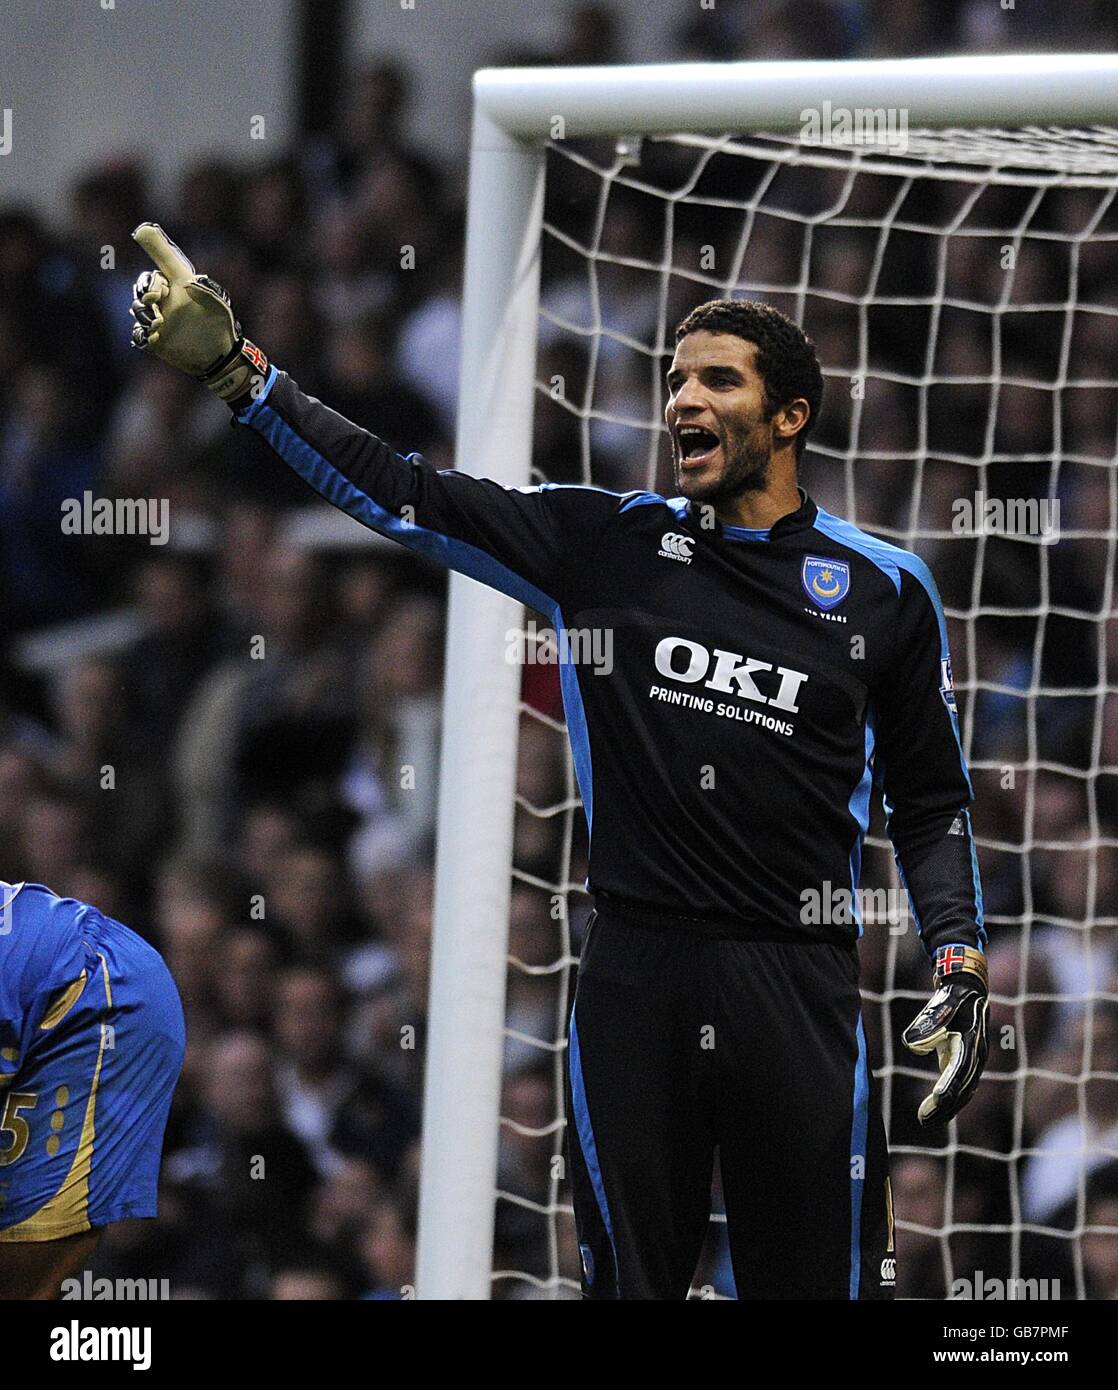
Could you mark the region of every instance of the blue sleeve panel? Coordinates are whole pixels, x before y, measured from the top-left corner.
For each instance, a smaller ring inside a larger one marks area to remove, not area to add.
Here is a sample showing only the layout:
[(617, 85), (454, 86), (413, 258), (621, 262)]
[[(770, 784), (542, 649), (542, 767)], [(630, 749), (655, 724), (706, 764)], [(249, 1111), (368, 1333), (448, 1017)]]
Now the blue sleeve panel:
[(358, 521), (444, 567), (457, 570), (551, 617), (564, 599), (566, 576), (576, 570), (585, 546), (623, 501), (619, 496), (596, 488), (547, 484), (517, 488), (452, 470), (436, 470), (419, 455), (399, 456), (384, 442), (301, 391), (285, 374), (272, 368), (262, 395), (238, 414), (239, 421), (257, 431), (315, 491)]

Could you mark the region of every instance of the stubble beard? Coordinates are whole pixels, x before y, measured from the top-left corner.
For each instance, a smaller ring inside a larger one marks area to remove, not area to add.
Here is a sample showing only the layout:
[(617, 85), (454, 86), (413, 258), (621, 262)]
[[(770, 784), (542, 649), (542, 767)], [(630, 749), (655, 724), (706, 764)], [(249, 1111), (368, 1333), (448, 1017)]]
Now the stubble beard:
[(696, 484), (676, 465), (676, 485), (679, 493), (693, 502), (716, 505), (733, 501), (747, 494), (763, 492), (767, 487), (770, 479), (772, 458), (769, 448), (756, 443), (751, 435), (723, 446), (726, 462), (719, 477), (706, 484)]

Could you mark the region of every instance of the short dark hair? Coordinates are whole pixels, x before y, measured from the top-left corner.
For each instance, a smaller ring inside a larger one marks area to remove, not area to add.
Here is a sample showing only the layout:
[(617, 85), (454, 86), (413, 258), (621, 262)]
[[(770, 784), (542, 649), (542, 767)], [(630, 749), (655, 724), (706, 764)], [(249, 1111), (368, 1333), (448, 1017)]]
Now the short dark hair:
[(757, 346), (756, 365), (765, 387), (765, 418), (770, 419), (777, 408), (799, 397), (806, 399), (811, 409), (808, 420), (795, 439), (797, 461), (802, 456), (807, 437), (817, 420), (822, 401), (824, 382), (814, 343), (794, 322), (774, 307), (757, 301), (717, 299), (698, 305), (677, 326), (674, 338), (677, 344), (688, 334), (702, 331), (737, 336)]

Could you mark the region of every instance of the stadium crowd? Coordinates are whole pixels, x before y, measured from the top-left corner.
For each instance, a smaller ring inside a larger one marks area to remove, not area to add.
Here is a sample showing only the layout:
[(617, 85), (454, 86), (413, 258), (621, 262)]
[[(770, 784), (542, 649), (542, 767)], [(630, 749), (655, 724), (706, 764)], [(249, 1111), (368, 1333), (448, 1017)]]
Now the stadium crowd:
[[(163, 207), (148, 192), (150, 170), (126, 155), (89, 171), (72, 187), (67, 225), (48, 225), (34, 209), (0, 204), (0, 835), (5, 875), (90, 901), (141, 931), (163, 951), (184, 999), (190, 1045), (166, 1140), (160, 1218), (113, 1227), (95, 1260), (98, 1273), (170, 1279), (175, 1297), (399, 1298), (413, 1283), (445, 606), (444, 576), (328, 510), (213, 398), (127, 346), (132, 279), (145, 266), (129, 232), (155, 218), (230, 295), (249, 335), (305, 388), (400, 448), (452, 465), (465, 180), (409, 134), (410, 73), (376, 56), (355, 70), (332, 133), (234, 163), (200, 153)], [(868, 927), (862, 946), (870, 1054), (890, 1067), (899, 1296), (941, 1298), (974, 1270), (1060, 1279), (1065, 1296), (1118, 1298), (1118, 1238), (1081, 1229), (1118, 1226), (1118, 953), (1115, 922), (1118, 775), (1118, 672), (1113, 582), (1115, 390), (1041, 390), (960, 383), (930, 392), (874, 378), (852, 452), (849, 393), (832, 384), (804, 481), (821, 503), (846, 512), (845, 478), (853, 477), (858, 522), (894, 537), (950, 528), (951, 499), (973, 493), (982, 451), (1038, 456), (1040, 463), (986, 466), (980, 477), (990, 495), (1045, 496), (1055, 456), (1075, 455), (1058, 473), (1065, 541), (1050, 550), (1011, 541), (935, 540), (923, 547), (950, 610), (1018, 609), (950, 624), (961, 713), (969, 728), (992, 949), (993, 1043), (988, 1076), (957, 1126), (961, 1152), (918, 1130), (914, 1113), (927, 1076), (899, 1056), (899, 1032), (927, 996), (928, 971), (915, 938)], [(569, 797), (555, 667), (525, 666), (504, 1108), (496, 1260), (498, 1297), (531, 1298), (558, 1272), (570, 1297), (578, 1281), (573, 1225), (561, 1214), (555, 1251), (545, 1211), (567, 1194), (555, 1173), (556, 1052), (522, 1040), (562, 1037), (568, 942), (552, 893), (585, 875), (585, 831), (572, 813), (537, 814)], [(1027, 21), (989, 0), (902, 7), (866, 0), (720, 3), (711, 11), (681, 5), (670, 57), (904, 56), (960, 48), (1118, 48), (1118, 22), (1110, 5), (1033, 4)], [(590, 361), (584, 338), (561, 323), (589, 324), (586, 264), (552, 241), (545, 256), (535, 462), (541, 478), (583, 478), (582, 411)], [(654, 411), (647, 358), (606, 337), (594, 380), (593, 480), (620, 489), (648, 486), (648, 433), (628, 424)], [(1003, 322), (1003, 374), (1051, 381), (1061, 324), (1012, 311), (1012, 304), (1062, 304), (1069, 284), (1065, 242), (1028, 243)], [(774, 217), (755, 226), (740, 289), (792, 310), (804, 228)], [(598, 265), (602, 323), (642, 343), (655, 342), (661, 277), (612, 259)], [(60, 502), (94, 497), (167, 499), (171, 538), (62, 533)], [(494, 54), (495, 62), (624, 61), (624, 34), (607, 4), (576, 4), (556, 50)], [(664, 207), (614, 184), (602, 230), (605, 255), (659, 263)], [(957, 310), (938, 323), (937, 376), (979, 378), (990, 369), (990, 314)], [(816, 245), (812, 284), (862, 294), (874, 263), (870, 235), (839, 229)], [(602, 178), (554, 154), (547, 217), (586, 238)], [(822, 294), (804, 312), (831, 378), (857, 359), (857, 313)], [(675, 265), (695, 264), (702, 244), (729, 254), (741, 222), (680, 206)], [(903, 371), (921, 374), (928, 320), (897, 309), (871, 326)], [(934, 280), (933, 249), (895, 232), (875, 293)], [(1112, 379), (1109, 318), (1076, 316), (1072, 377)], [(976, 245), (949, 264), (947, 293), (992, 307), (1001, 281)], [(1079, 302), (1114, 307), (1113, 243), (1079, 263)], [(748, 161), (730, 155), (711, 163), (699, 190), (745, 196)], [(1068, 195), (1036, 221), (1072, 236), (1098, 198)], [(658, 144), (647, 151), (647, 178), (668, 187), (694, 153)], [(668, 286), (668, 323), (716, 290), (681, 273)], [(733, 1292), (718, 1224), (696, 1283)], [(952, 194), (948, 184), (909, 209), (931, 226)], [(912, 452), (921, 418), (927, 455), (915, 519)], [(778, 196), (804, 218), (815, 195), (791, 178)], [(867, 851), (867, 882), (891, 883), (887, 852)], [(576, 891), (570, 905), (574, 956), (588, 904)], [(1009, 226), (1018, 206), (1008, 195), (987, 205)]]

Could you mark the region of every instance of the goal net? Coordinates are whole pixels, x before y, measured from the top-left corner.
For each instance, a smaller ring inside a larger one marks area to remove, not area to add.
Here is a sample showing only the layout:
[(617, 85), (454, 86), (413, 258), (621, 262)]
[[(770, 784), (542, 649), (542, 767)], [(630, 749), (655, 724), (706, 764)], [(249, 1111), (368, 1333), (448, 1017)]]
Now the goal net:
[[(559, 124), (545, 145), (542, 217), (534, 233), (540, 268), (530, 481), (582, 482), (617, 490), (673, 491), (662, 409), (675, 326), (694, 305), (717, 296), (763, 300), (796, 319), (814, 339), (827, 381), (823, 409), (801, 468), (801, 483), (819, 504), (928, 561), (945, 603), (963, 743), (976, 793), (974, 816), (991, 944), (991, 1056), (976, 1099), (945, 1133), (922, 1132), (914, 1117), (931, 1073), (900, 1046), (900, 1031), (928, 998), (929, 974), (876, 806), (862, 860), (864, 1018), (871, 1060), (881, 1080), (892, 1159), (899, 1297), (1105, 1297), (1118, 1292), (1118, 1277), (1104, 1251), (1118, 1236), (1118, 631), (1115, 615), (1118, 392), (1118, 129), (1092, 124), (910, 126), (904, 108), (864, 110), (805, 102), (798, 128), (754, 133), (569, 136)], [(574, 967), (586, 918), (586, 834), (557, 695), (557, 651), (541, 615), (515, 616), (519, 742), (510, 880), (491, 1296), (576, 1297), (579, 1267), (564, 1157), (563, 1067)], [(735, 1297), (716, 1180), (709, 1240), (694, 1280), (695, 1296)], [(443, 1161), (428, 1130), (424, 1182)], [(427, 1206), (427, 1260), (436, 1237)]]

